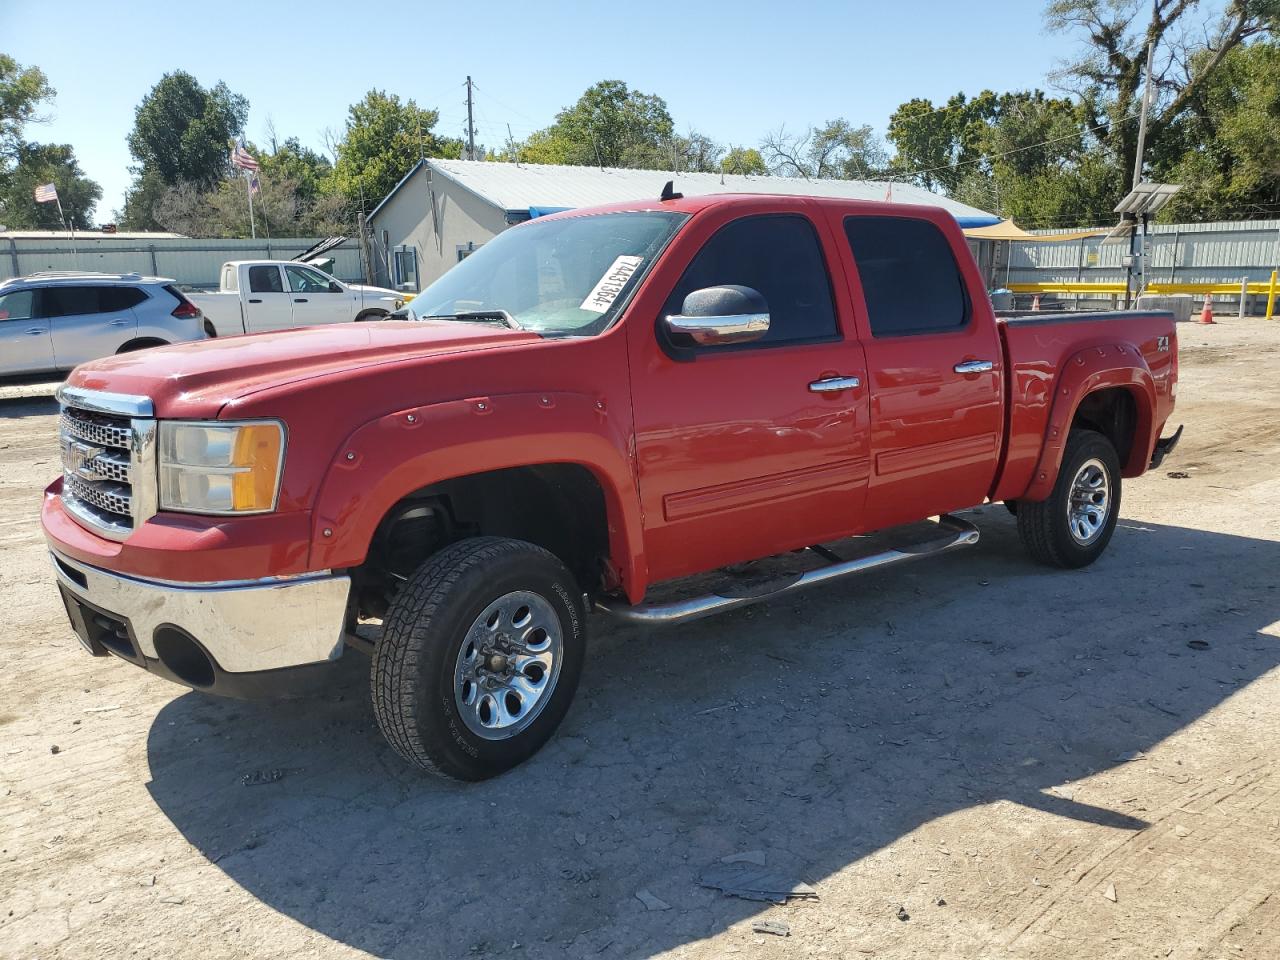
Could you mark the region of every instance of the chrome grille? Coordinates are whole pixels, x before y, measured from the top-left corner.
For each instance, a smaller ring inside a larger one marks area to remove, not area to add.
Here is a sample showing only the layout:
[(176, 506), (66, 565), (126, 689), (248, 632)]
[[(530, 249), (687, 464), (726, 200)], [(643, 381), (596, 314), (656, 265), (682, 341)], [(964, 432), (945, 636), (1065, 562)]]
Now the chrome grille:
[(60, 442), (63, 470), (62, 501), (69, 514), (84, 526), (112, 539), (126, 539), (135, 527), (155, 513), (156, 493), (154, 449), (155, 424), (149, 399), (65, 387), (58, 392), (62, 410), (60, 420)]
[(63, 434), (94, 444), (119, 449), (128, 450), (130, 446), (131, 430), (128, 419), (69, 408), (63, 411), (60, 420), (60, 427)]
[(126, 484), (86, 480), (75, 474), (64, 474), (64, 496), (68, 493), (77, 499), (108, 513), (113, 514), (124, 520), (131, 520), (131, 487)]

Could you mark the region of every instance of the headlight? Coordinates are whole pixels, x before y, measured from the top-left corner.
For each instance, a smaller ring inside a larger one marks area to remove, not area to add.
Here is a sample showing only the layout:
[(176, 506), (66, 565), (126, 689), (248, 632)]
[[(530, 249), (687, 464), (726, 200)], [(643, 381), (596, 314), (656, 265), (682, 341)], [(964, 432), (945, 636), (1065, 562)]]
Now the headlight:
[(284, 426), (276, 420), (233, 423), (161, 422), (158, 428), (159, 509), (204, 514), (234, 514), (267, 512), (274, 509), (282, 471), (285, 434)]

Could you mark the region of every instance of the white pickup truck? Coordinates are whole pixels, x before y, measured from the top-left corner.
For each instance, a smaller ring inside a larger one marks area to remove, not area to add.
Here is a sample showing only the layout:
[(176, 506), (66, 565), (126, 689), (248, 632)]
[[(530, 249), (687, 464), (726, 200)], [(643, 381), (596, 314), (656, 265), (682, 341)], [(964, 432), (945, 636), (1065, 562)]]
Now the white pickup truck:
[(255, 260), (225, 262), (221, 268), (219, 292), (213, 293), (188, 293), (188, 298), (199, 307), (212, 327), (209, 334), (220, 336), (286, 329), (296, 327), (382, 318), (404, 305), (403, 295), (389, 289), (342, 282), (312, 266), (295, 261)]

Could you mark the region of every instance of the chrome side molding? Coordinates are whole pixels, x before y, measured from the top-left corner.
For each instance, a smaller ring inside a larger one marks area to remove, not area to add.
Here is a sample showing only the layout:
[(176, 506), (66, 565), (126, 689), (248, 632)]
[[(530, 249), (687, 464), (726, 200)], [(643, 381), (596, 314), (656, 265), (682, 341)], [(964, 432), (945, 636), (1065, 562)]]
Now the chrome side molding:
[[(940, 553), (954, 548), (976, 544), (980, 535), (978, 529), (971, 523), (953, 515), (942, 515), (935, 524), (944, 535), (916, 545), (892, 549), (853, 560), (834, 562), (826, 566), (796, 576), (787, 582), (771, 585), (761, 592), (730, 596), (711, 594), (670, 603), (629, 605), (619, 600), (607, 597), (595, 598), (596, 609), (625, 622), (653, 625), (665, 625), (688, 622), (729, 610), (772, 599), (819, 584)], [(829, 551), (815, 551), (826, 557)]]

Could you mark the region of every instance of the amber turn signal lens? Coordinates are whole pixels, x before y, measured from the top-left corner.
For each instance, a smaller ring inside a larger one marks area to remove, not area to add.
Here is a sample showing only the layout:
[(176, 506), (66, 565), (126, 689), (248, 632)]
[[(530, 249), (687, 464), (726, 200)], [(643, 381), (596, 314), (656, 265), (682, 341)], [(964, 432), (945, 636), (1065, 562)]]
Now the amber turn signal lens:
[(232, 458), (232, 465), (241, 469), (232, 476), (232, 501), (234, 511), (264, 511), (272, 508), (277, 486), (278, 470), (281, 462), (282, 432), (280, 427), (275, 423), (242, 424), (237, 431)]

